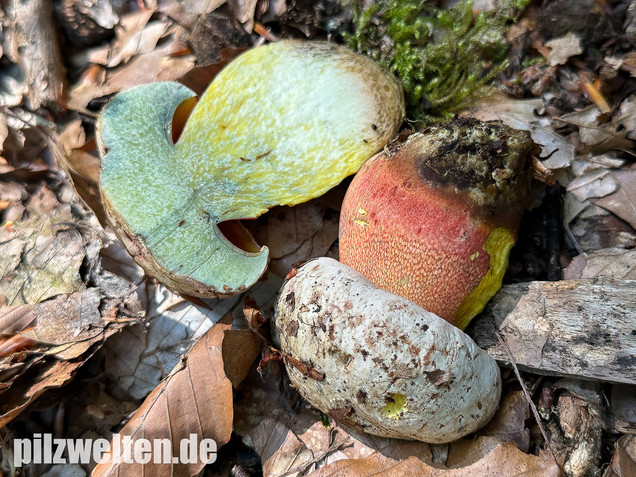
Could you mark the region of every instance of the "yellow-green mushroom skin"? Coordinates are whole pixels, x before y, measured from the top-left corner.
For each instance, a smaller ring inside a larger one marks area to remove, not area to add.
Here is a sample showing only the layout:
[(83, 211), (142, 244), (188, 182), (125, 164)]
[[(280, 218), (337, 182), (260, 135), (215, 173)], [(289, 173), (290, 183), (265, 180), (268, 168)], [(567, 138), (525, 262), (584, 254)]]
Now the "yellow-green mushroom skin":
[(237, 58), (214, 79), (193, 110), (176, 145), (172, 141), (172, 119), (177, 106), (195, 94), (179, 83), (163, 82), (139, 86), (119, 94), (103, 109), (97, 124), (97, 140), (102, 158), (100, 186), (108, 218), (123, 243), (148, 273), (181, 293), (203, 297), (222, 297), (240, 292), (256, 282), (267, 266), (268, 251), (247, 252), (233, 245), (219, 230), (219, 222), (257, 217), (276, 205), (294, 205), (319, 196), (359, 169), (363, 162), (379, 150), (394, 136), (404, 116), (403, 91), (394, 78), (368, 59), (345, 48), (325, 42), (282, 41), (250, 50)]

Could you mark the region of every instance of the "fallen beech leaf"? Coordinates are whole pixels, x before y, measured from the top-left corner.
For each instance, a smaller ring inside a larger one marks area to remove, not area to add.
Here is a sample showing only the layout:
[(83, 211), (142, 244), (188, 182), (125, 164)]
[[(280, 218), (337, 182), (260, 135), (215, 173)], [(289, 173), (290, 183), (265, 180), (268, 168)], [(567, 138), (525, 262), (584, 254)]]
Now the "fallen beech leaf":
[(105, 245), (100, 251), (100, 256), (102, 260), (102, 267), (106, 270), (116, 275), (123, 277), (133, 283), (141, 283), (145, 276), (143, 269), (139, 266), (116, 238), (112, 231), (109, 236), (110, 242)]
[(579, 136), (582, 146), (578, 152), (583, 153), (591, 152), (598, 153), (619, 149), (628, 149), (633, 146), (633, 142), (626, 137), (628, 131), (619, 124), (614, 121), (606, 123), (602, 123), (601, 118), (602, 114), (597, 106), (593, 105), (584, 109), (563, 115), (560, 120), (568, 124), (577, 126), (579, 130)]
[(48, 389), (59, 387), (67, 383), (73, 376), (77, 368), (83, 364), (84, 360), (70, 361), (65, 361), (49, 360), (42, 366), (37, 369), (37, 373), (28, 380), (19, 381), (13, 386), (10, 394), (5, 393), (0, 403), (0, 428), (2, 428), (18, 415), (30, 404), (38, 397)]
[[(383, 438), (336, 425), (333, 420), (328, 426), (321, 418), (319, 414), (310, 407), (296, 401), (294, 397), (294, 392), (281, 386), (278, 380), (281, 375), (280, 363), (273, 362), (262, 368), (262, 376), (253, 371), (239, 388), (240, 399), (235, 404), (235, 432), (244, 436), (247, 443), (253, 447), (262, 458), (265, 476), (279, 477), (287, 472), (293, 472), (289, 475), (305, 475), (316, 468), (344, 459), (358, 459), (365, 458), (377, 451), (397, 462), (411, 456), (428, 463), (432, 463), (431, 447), (426, 443)], [(290, 456), (291, 448), (294, 453)]]
[(623, 220), (629, 223), (636, 230), (636, 167), (633, 166), (611, 171), (612, 177), (620, 188), (613, 193), (599, 199), (594, 200), (595, 204), (604, 208), (610, 211)]
[[(235, 318), (241, 316), (241, 307), (237, 305), (240, 299), (238, 295), (227, 299), (205, 300), (196, 305), (190, 301), (155, 282), (144, 282), (139, 286), (138, 291), (143, 307), (147, 312), (145, 322), (128, 327), (108, 341), (100, 353), (105, 357), (106, 370), (112, 375), (116, 385), (116, 394), (121, 397), (144, 399), (180, 362), (181, 356), (186, 353), (201, 336), (230, 311), (234, 310)], [(130, 281), (141, 282), (144, 276), (142, 268), (138, 267), (125, 249), (117, 242), (102, 251), (104, 268), (127, 277)], [(273, 273), (269, 273), (267, 279), (259, 282), (250, 289), (250, 294), (260, 303), (267, 303), (276, 295), (283, 279)]]
[(593, 278), (601, 276), (611, 278), (636, 280), (636, 250), (627, 250), (620, 248), (611, 248), (594, 251), (588, 254), (584, 254), (574, 257), (569, 265), (564, 271), (563, 279), (570, 280), (584, 278)]
[(147, 312), (146, 324), (140, 324), (129, 327), (108, 341), (101, 352), (105, 357), (106, 371), (114, 376), (120, 394), (137, 399), (143, 399), (180, 363), (182, 355), (188, 352), (197, 340), (201, 337), (235, 305), (237, 298), (225, 300), (210, 301), (209, 308), (194, 305), (189, 301), (159, 284), (142, 283), (138, 291), (144, 308)]
[(258, 304), (257, 301), (248, 295), (246, 295), (243, 300), (243, 313), (246, 321), (250, 329), (254, 331), (258, 331), (260, 326), (266, 322), (261, 309)]
[(62, 204), (57, 197), (65, 197), (64, 202), (78, 201), (70, 186), (63, 182), (54, 193), (46, 184), (34, 182), (31, 196), (25, 197), (16, 190), (11, 199), (26, 201), (20, 218), (10, 227), (0, 227), (0, 242), (4, 244), (0, 260), (0, 294), (4, 303), (0, 303), (0, 333), (3, 337), (3, 351), (0, 360), (0, 385), (2, 422), (7, 422), (18, 414), (45, 390), (66, 383), (78, 367), (94, 354), (104, 340), (143, 314), (132, 284), (124, 278), (101, 269), (99, 253), (102, 243), (100, 229), (94, 217), (76, 202), (72, 208), (68, 203)]
[[(195, 433), (199, 443), (204, 438), (212, 438), (216, 443), (217, 449), (229, 441), (231, 435), (233, 418), (232, 385), (223, 372), (222, 345), (225, 330), (230, 329), (231, 324), (217, 323), (195, 345), (187, 355), (184, 368), (173, 373), (152, 392), (120, 432), (121, 436), (131, 436), (133, 441), (137, 438), (159, 439), (164, 438), (170, 439), (172, 446), (172, 456), (179, 456), (179, 447), (181, 439), (186, 439)], [(92, 475), (96, 477), (111, 475), (193, 475), (199, 472), (205, 464), (201, 462), (190, 464), (163, 464), (155, 463), (141, 464), (107, 463), (97, 464)]]
[(203, 66), (196, 66), (182, 76), (178, 81), (193, 91), (198, 95), (202, 95), (207, 87), (221, 70), (231, 61), (247, 49), (244, 47), (229, 47), (224, 49), (220, 52), (221, 58), (219, 62)]
[(294, 263), (304, 261), (314, 257), (325, 256), (338, 237), (338, 224), (339, 216), (334, 207), (334, 203), (340, 205), (344, 192), (344, 188), (337, 187), (319, 198), (291, 207), (276, 207), (263, 216), (252, 223), (246, 220), (245, 224), (258, 243), (265, 245), (270, 249), (270, 263), (268, 269), (284, 277), (289, 271)]
[(290, 473), (294, 475), (293, 469), (308, 469), (313, 470), (314, 453), (301, 441), (295, 433), (281, 422), (267, 417), (254, 429), (250, 432), (248, 441), (260, 456), (263, 464), (263, 476), (280, 476)]
[[(611, 390), (611, 408), (614, 421), (614, 429), (618, 432), (632, 434), (636, 433), (636, 387), (622, 384), (615, 384)], [(634, 457), (636, 458), (636, 441), (633, 444)]]
[(571, 32), (562, 37), (553, 39), (545, 43), (545, 46), (551, 49), (551, 50), (548, 56), (548, 60), (551, 66), (564, 65), (569, 59), (569, 58), (580, 54), (584, 51), (581, 44), (581, 38), (574, 33)]
[[(108, 61), (106, 66), (110, 68), (114, 67), (129, 60), (133, 56), (152, 52), (160, 39), (164, 36), (169, 27), (167, 22), (154, 21), (146, 24), (144, 28), (133, 33), (119, 49), (114, 54)], [(147, 13), (143, 9), (140, 13)]]
[(57, 207), (50, 215), (33, 214), (32, 218), (15, 223), (11, 229), (4, 227), (0, 228), (0, 242), (7, 244), (0, 256), (0, 272), (2, 276), (0, 283), (0, 293), (6, 297), (8, 305), (34, 304), (60, 294), (71, 293), (79, 289), (81, 282), (79, 269), (85, 256), (84, 247), (84, 236), (77, 227), (69, 205)]
[(6, 117), (4, 115), (0, 115), (0, 154), (2, 153), (4, 145), (4, 143), (7, 138), (9, 134), (9, 129), (6, 121)]
[(92, 63), (106, 65), (113, 67), (120, 63), (128, 60), (135, 55), (135, 39), (138, 42), (142, 33), (145, 29), (154, 13), (154, 9), (143, 9), (128, 14), (121, 17), (119, 24), (115, 29), (116, 35), (112, 44), (89, 50), (87, 60)]
[(67, 125), (51, 146), (59, 165), (65, 170), (70, 177), (77, 193), (84, 202), (96, 215), (103, 227), (106, 223), (106, 217), (101, 198), (98, 181), (99, 177), (100, 161), (96, 149), (96, 145), (93, 139), (87, 141), (85, 132), (81, 120), (77, 119)]
[[(4, 321), (3, 317), (4, 313), (21, 316), (20, 321), (25, 320), (31, 328), (20, 333), (24, 337), (44, 343), (57, 345), (90, 339), (101, 333), (103, 327), (99, 310), (101, 299), (98, 288), (87, 288), (83, 287), (79, 291), (69, 294), (63, 294), (35, 305), (28, 304), (15, 307), (6, 307), (0, 311), (0, 320)], [(19, 332), (22, 330), (15, 330), (12, 332)]]
[(480, 431), (479, 434), (495, 437), (504, 442), (513, 441), (520, 450), (527, 453), (530, 446), (530, 432), (525, 423), (531, 416), (529, 404), (522, 391), (509, 391), (503, 397), (498, 410), (492, 419), (485, 428)]
[(255, 360), (260, 354), (263, 344), (263, 340), (250, 329), (231, 329), (225, 331), (223, 343), (223, 359), (225, 374), (232, 383), (235, 389), (245, 378), (255, 364)]
[(582, 202), (588, 199), (595, 198), (601, 198), (613, 193), (617, 190), (618, 186), (610, 171), (605, 169), (594, 169), (583, 174), (573, 179), (568, 185), (566, 190), (574, 195), (578, 200)]
[(199, 15), (211, 12), (211, 11), (215, 10), (224, 4), (227, 0), (185, 0), (181, 3), (183, 3), (184, 9), (189, 13)]
[(625, 127), (627, 131), (627, 137), (633, 140), (636, 140), (636, 95), (632, 95), (623, 101), (620, 107), (619, 111), (619, 115), (617, 121)]
[(627, 477), (636, 475), (636, 435), (625, 435), (618, 439), (618, 440), (614, 446), (615, 451), (611, 461), (610, 466), (604, 473), (604, 477)]
[(175, 56), (175, 53), (183, 50), (183, 43), (172, 34), (169, 39), (151, 51), (131, 58), (129, 62), (106, 73), (106, 78), (96, 83), (94, 74), (87, 74), (82, 77), (79, 82), (72, 86), (69, 93), (68, 107), (80, 111), (86, 111), (90, 102), (97, 98), (101, 98), (138, 85), (158, 81), (172, 81), (181, 77), (194, 66), (194, 57), (191, 55)]
[(616, 247), (628, 249), (636, 247), (636, 232), (630, 225), (606, 210), (591, 203), (580, 204), (572, 195), (567, 194), (565, 198), (565, 210), (564, 219), (574, 216), (575, 220), (570, 223), (569, 228), (580, 249), (585, 252), (607, 248)]
[[(512, 443), (498, 443), (493, 449), (482, 455), (475, 461), (460, 461), (454, 466), (450, 468), (437, 468), (425, 463), (413, 456), (397, 461), (387, 457), (379, 451), (364, 459), (348, 460), (342, 460), (329, 465), (311, 473), (310, 477), (368, 477), (411, 477), (415, 475), (419, 477), (432, 477), (436, 476), (453, 477), (468, 477), (494, 475), (501, 477), (523, 476), (528, 477), (548, 477), (561, 475), (558, 467), (549, 453), (543, 453), (538, 456), (526, 454), (521, 451)], [(475, 456), (470, 452), (475, 448), (479, 448), (482, 440), (490, 438), (483, 437), (474, 442), (459, 440), (464, 446), (465, 458), (471, 459)]]

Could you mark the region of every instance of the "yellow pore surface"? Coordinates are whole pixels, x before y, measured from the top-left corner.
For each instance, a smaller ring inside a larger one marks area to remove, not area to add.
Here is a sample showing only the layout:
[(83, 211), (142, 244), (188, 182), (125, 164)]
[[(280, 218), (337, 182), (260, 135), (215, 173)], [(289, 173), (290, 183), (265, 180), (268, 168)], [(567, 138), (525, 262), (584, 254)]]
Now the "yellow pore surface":
[(506, 228), (495, 228), (490, 233), (482, 248), (489, 256), (489, 270), (480, 282), (460, 304), (456, 312), (455, 319), (455, 325), (463, 331), (474, 316), (481, 312), (487, 303), (501, 287), (502, 281), (507, 268), (510, 251), (515, 243), (515, 238), (513, 232)]

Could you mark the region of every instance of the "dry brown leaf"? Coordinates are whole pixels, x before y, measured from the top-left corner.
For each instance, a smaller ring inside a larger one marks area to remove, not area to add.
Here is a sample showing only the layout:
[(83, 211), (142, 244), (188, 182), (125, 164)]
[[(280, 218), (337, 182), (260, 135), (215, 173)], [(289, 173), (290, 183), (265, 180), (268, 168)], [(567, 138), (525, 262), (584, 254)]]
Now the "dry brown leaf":
[(0, 333), (2, 337), (2, 350), (0, 362), (0, 375), (3, 422), (14, 417), (46, 389), (66, 383), (78, 367), (94, 354), (104, 340), (134, 320), (144, 316), (134, 291), (134, 286), (127, 280), (102, 269), (99, 256), (103, 236), (94, 217), (82, 209), (79, 203), (71, 207), (69, 203), (78, 199), (68, 185), (64, 183), (57, 188), (57, 195), (44, 183), (33, 182), (31, 195), (25, 197), (21, 187), (6, 187), (14, 204), (24, 201), (20, 218), (15, 222), (0, 228), (0, 242), (4, 244), (0, 260), (0, 293), (2, 300), (0, 307)]
[(503, 396), (498, 410), (493, 418), (484, 429), (480, 430), (479, 434), (498, 438), (501, 442), (515, 442), (519, 449), (527, 453), (530, 446), (530, 433), (526, 423), (531, 416), (529, 404), (522, 391), (510, 391)]
[(636, 435), (625, 435), (618, 439), (614, 447), (615, 451), (611, 461), (610, 466), (603, 475), (605, 477), (630, 477), (636, 475)]
[(627, 149), (633, 147), (633, 142), (627, 138), (627, 130), (620, 124), (615, 121), (604, 123), (601, 120), (602, 114), (597, 106), (592, 105), (584, 109), (563, 115), (560, 120), (567, 124), (577, 126), (579, 131), (579, 139), (581, 143), (578, 153), (585, 153), (592, 152), (598, 154), (609, 151)]
[[(147, 312), (145, 321), (126, 328), (119, 334), (108, 341), (100, 353), (105, 359), (106, 369), (115, 382), (115, 394), (122, 398), (144, 399), (179, 363), (181, 358), (193, 345), (212, 326), (233, 309), (235, 316), (241, 316), (240, 296), (216, 300), (211, 299), (195, 304), (154, 281), (142, 282), (145, 274), (119, 242), (114, 242), (100, 252), (103, 258), (103, 267), (113, 273), (125, 277), (132, 282), (140, 283), (138, 290), (142, 305)], [(250, 294), (257, 299), (259, 303), (268, 303), (275, 295), (284, 279), (272, 273), (268, 273), (267, 279), (259, 281), (250, 290)], [(239, 328), (246, 327), (243, 323)]]
[(235, 18), (241, 23), (246, 24), (245, 28), (248, 33), (252, 32), (255, 11), (257, 3), (257, 0), (228, 0), (228, 3)]
[[(616, 432), (632, 434), (636, 434), (636, 387), (622, 384), (617, 384), (612, 386), (611, 395), (611, 408), (614, 421), (614, 428)], [(636, 461), (636, 442), (634, 442), (633, 455)]]
[(100, 251), (100, 256), (102, 260), (102, 265), (103, 269), (109, 272), (122, 277), (135, 284), (140, 284), (145, 276), (144, 270), (140, 267), (117, 239), (114, 233), (111, 232), (108, 236), (109, 240)]
[(58, 163), (67, 173), (70, 177), (77, 193), (84, 202), (96, 215), (102, 227), (107, 225), (106, 216), (101, 199), (101, 195), (99, 187), (99, 174), (101, 162), (97, 154), (95, 139), (87, 140), (85, 131), (79, 118), (67, 124), (52, 146)]
[(517, 476), (532, 477), (547, 477), (560, 475), (560, 470), (549, 453), (543, 453), (538, 456), (526, 454), (521, 451), (512, 443), (500, 443), (487, 437), (483, 437), (475, 441), (468, 441), (460, 440), (450, 446), (458, 445), (461, 449), (449, 452), (449, 460), (454, 453), (455, 464), (450, 468), (440, 468), (434, 467), (412, 456), (404, 460), (395, 460), (377, 452), (366, 458), (353, 460), (342, 460), (329, 465), (310, 474), (311, 477), (329, 477), (333, 476), (344, 477), (364, 477), (368, 476), (381, 477), (411, 476), (428, 477), (440, 476), (449, 477), (472, 477), (476, 476), (509, 477)]
[(69, 205), (60, 206), (56, 198), (50, 198), (45, 188), (40, 198), (48, 202), (36, 205), (32, 218), (17, 222), (10, 227), (1, 227), (0, 232), (0, 243), (5, 244), (0, 259), (0, 295), (5, 296), (7, 305), (33, 304), (61, 294), (72, 293), (78, 290), (82, 282), (79, 269), (85, 256), (85, 241), (90, 239), (90, 229), (80, 229), (76, 220), (73, 216)]
[(220, 52), (221, 60), (217, 63), (204, 66), (196, 66), (184, 74), (178, 81), (188, 87), (198, 95), (201, 95), (216, 76), (227, 64), (247, 49), (244, 47), (239, 47), (235, 48), (225, 48)]
[(276, 207), (260, 218), (255, 221), (246, 221), (245, 224), (259, 244), (267, 245), (270, 251), (271, 260), (268, 269), (278, 275), (285, 276), (296, 262), (305, 261), (313, 257), (325, 256), (338, 237), (338, 212), (344, 193), (344, 187), (338, 187), (320, 198), (292, 207)]
[(105, 66), (112, 68), (119, 65), (121, 63), (125, 63), (134, 56), (144, 54), (153, 51), (159, 41), (165, 34), (170, 26), (168, 22), (154, 21), (147, 24), (144, 29), (133, 33), (119, 48), (112, 52), (113, 54)]
[(613, 193), (617, 190), (618, 186), (610, 171), (606, 169), (595, 169), (587, 171), (571, 180), (567, 186), (566, 191), (574, 195), (580, 202), (593, 198), (601, 198)]
[(226, 3), (226, 0), (183, 0), (183, 10), (189, 13), (199, 15), (203, 14), (208, 13), (215, 10), (225, 3)]
[(74, 361), (67, 361), (49, 360), (46, 364), (37, 368), (37, 372), (27, 380), (19, 381), (12, 386), (11, 393), (5, 393), (0, 401), (0, 428), (6, 425), (23, 411), (30, 404), (46, 390), (62, 386), (71, 380), (76, 370), (83, 362), (82, 360)]
[(613, 193), (599, 199), (594, 200), (595, 204), (604, 208), (610, 211), (623, 220), (629, 223), (636, 230), (636, 166), (632, 165), (631, 167), (611, 171), (612, 177), (619, 186), (619, 189)]
[[(152, 392), (120, 432), (121, 436), (131, 436), (133, 441), (137, 438), (155, 439), (162, 438), (170, 439), (172, 446), (172, 456), (178, 456), (180, 440), (189, 438), (191, 434), (196, 434), (199, 442), (204, 438), (212, 438), (219, 448), (230, 440), (232, 429), (233, 411), (231, 383), (223, 371), (222, 346), (224, 331), (230, 329), (231, 324), (217, 323), (195, 345), (187, 355), (184, 368), (173, 373)], [(202, 469), (205, 463), (199, 462), (192, 464), (129, 464), (99, 463), (91, 474), (96, 477), (111, 475), (194, 475)]]
[(261, 458), (263, 466), (263, 476), (280, 476), (287, 475), (294, 476), (300, 474), (291, 469), (299, 469), (304, 470), (313, 465), (314, 455), (292, 430), (287, 427), (281, 422), (267, 417), (249, 434), (250, 445), (254, 448)]
[(262, 366), (262, 376), (252, 372), (239, 388), (240, 399), (235, 404), (235, 432), (244, 436), (245, 442), (254, 447), (262, 458), (265, 476), (280, 477), (289, 471), (293, 475), (306, 475), (315, 469), (343, 459), (363, 459), (377, 452), (394, 463), (412, 457), (433, 466), (434, 458), (430, 446), (426, 443), (384, 438), (356, 431), (331, 421), (329, 425), (324, 424), (319, 413), (300, 401), (297, 394), (280, 383), (284, 371), (276, 361)]
[(235, 389), (247, 376), (255, 364), (255, 360), (260, 354), (263, 344), (263, 340), (250, 329), (233, 329), (225, 331), (223, 343), (223, 358), (225, 374), (232, 383)]
[(626, 161), (609, 155), (596, 155), (588, 154), (583, 158), (573, 161), (567, 181), (561, 183), (567, 187), (565, 196), (563, 217), (565, 226), (576, 240), (580, 251), (586, 251), (611, 247), (630, 247), (636, 243), (636, 196), (634, 192), (636, 185), (636, 168), (625, 166)]
[[(572, 195), (567, 194), (565, 198), (565, 210), (564, 219), (574, 215), (575, 220), (571, 223), (569, 229), (577, 244), (580, 252), (586, 252), (613, 247), (628, 248), (636, 247), (636, 231), (628, 224), (606, 210), (591, 203), (579, 204)], [(576, 204), (573, 208), (572, 204)]]
[(627, 250), (619, 248), (612, 248), (594, 251), (588, 254), (575, 256), (564, 272), (563, 279), (568, 280), (584, 278), (606, 277), (620, 279), (627, 279), (636, 280), (636, 250)]
[(4, 312), (13, 315), (21, 315), (20, 321), (24, 320), (28, 322), (29, 329), (24, 331), (16, 330), (12, 332), (19, 332), (24, 337), (47, 344), (58, 345), (91, 339), (101, 333), (104, 325), (101, 318), (99, 310), (101, 298), (98, 288), (87, 288), (82, 286), (80, 290), (73, 293), (59, 295), (36, 305), (28, 304), (15, 307), (7, 307), (0, 310), (0, 322), (5, 321)]
[(620, 106), (617, 122), (623, 125), (627, 131), (627, 137), (633, 140), (636, 140), (636, 95), (632, 95), (623, 101)]
[(263, 464), (263, 472), (266, 477), (297, 476), (309, 475), (316, 469), (337, 461), (353, 459), (363, 459), (377, 451), (387, 458), (397, 462), (412, 457), (431, 465), (433, 458), (429, 445), (424, 443), (382, 438), (357, 432), (351, 429), (341, 427), (334, 423), (327, 426), (317, 419), (318, 415), (304, 408), (299, 414), (277, 419), (269, 417), (263, 418), (257, 426), (250, 431), (245, 439), (261, 457)]
[(194, 57), (189, 54), (184, 55), (185, 45), (177, 38), (177, 34), (173, 33), (160, 45), (149, 52), (131, 58), (129, 62), (114, 69), (107, 71), (104, 79), (90, 69), (83, 75), (79, 82), (72, 86), (69, 92), (68, 106), (72, 109), (90, 114), (95, 114), (87, 109), (88, 104), (95, 99), (104, 97), (138, 85), (158, 81), (175, 81), (191, 70), (194, 65)]
[(201, 337), (234, 306), (238, 298), (210, 301), (209, 308), (195, 305), (162, 285), (154, 283), (142, 283), (138, 291), (143, 307), (147, 312), (145, 324), (138, 324), (127, 328), (109, 340), (100, 352), (105, 357), (106, 371), (114, 377), (118, 396), (143, 400), (180, 362), (181, 358), (194, 344)]
[[(137, 37), (137, 41), (154, 13), (154, 9), (142, 9), (128, 14), (121, 17), (119, 24), (116, 28), (116, 34), (115, 39), (112, 44), (90, 50), (88, 53), (88, 61), (94, 64), (115, 66), (121, 62), (126, 61), (135, 54), (135, 37)], [(125, 51), (127, 47), (132, 50), (127, 57)], [(109, 65), (109, 62), (116, 59), (120, 56), (119, 61)]]
[(550, 48), (550, 52), (547, 59), (551, 66), (563, 65), (568, 61), (570, 57), (576, 56), (584, 52), (581, 43), (581, 38), (574, 33), (571, 32), (562, 37), (553, 39), (545, 43), (546, 47)]

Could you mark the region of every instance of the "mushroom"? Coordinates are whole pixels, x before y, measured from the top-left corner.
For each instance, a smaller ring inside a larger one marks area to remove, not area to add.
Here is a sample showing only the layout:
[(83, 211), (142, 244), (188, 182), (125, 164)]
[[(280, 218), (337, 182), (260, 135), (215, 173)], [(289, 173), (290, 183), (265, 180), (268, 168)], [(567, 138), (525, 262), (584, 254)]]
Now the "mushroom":
[(469, 336), (448, 322), (408, 300), (378, 288), (358, 272), (335, 260), (323, 257), (307, 262), (284, 284), (276, 304), (273, 323), (274, 339), (280, 346), (290, 380), (309, 403), (341, 422), (379, 436), (418, 440), (431, 443), (449, 442), (473, 432), (488, 422), (497, 408), (501, 392), (500, 372), (496, 362), (475, 344)]
[(360, 272), (377, 286), (409, 299), (463, 329), (484, 307), (501, 286), (510, 251), (516, 240), (521, 217), (527, 205), (532, 175), (531, 159), (538, 151), (528, 132), (511, 129), (499, 121), (484, 122), (466, 118), (458, 118), (448, 123), (426, 128), (393, 145), (367, 162), (354, 177), (343, 202), (340, 220), (340, 260)]
[[(282, 41), (250, 50), (237, 58), (217, 76), (191, 112), (178, 142), (172, 142), (172, 122), (180, 120), (194, 106), (194, 93), (179, 83), (163, 82), (142, 85), (116, 95), (103, 110), (97, 124), (97, 141), (102, 159), (100, 187), (109, 222), (130, 253), (148, 273), (179, 293), (201, 297), (225, 297), (242, 291), (256, 282), (268, 265), (267, 247), (259, 248), (243, 228), (232, 224), (234, 220), (257, 217), (276, 205), (294, 205), (319, 196), (359, 169), (363, 162), (379, 150), (395, 135), (404, 115), (403, 93), (397, 81), (368, 58), (327, 42)], [(231, 240), (224, 233), (237, 236)]]

